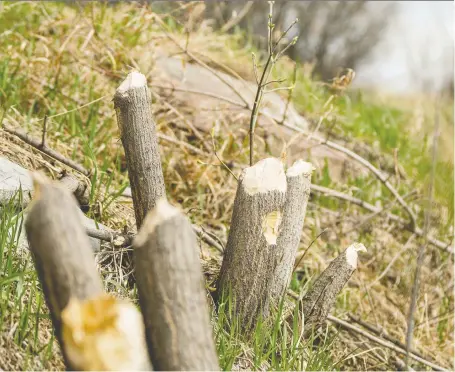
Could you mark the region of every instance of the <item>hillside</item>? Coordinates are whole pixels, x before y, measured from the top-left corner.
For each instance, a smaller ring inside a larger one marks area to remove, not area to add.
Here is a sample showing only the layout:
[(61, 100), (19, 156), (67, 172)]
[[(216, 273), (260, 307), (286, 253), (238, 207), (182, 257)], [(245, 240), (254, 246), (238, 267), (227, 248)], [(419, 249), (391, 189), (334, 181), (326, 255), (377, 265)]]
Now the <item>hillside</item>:
[[(249, 165), (248, 127), (255, 90), (252, 51), (262, 65), (267, 56), (239, 31), (233, 34), (216, 33), (202, 16), (203, 3), (191, 3), (172, 14), (156, 14), (150, 7), (133, 4), (78, 4), (1, 2), (0, 11), (0, 155), (30, 171), (38, 170), (55, 180), (65, 171), (87, 185), (90, 199), (83, 210), (87, 217), (116, 231), (136, 231), (132, 200), (123, 194), (130, 185), (112, 97), (128, 73), (135, 68), (146, 76), (151, 90), (167, 194), (171, 203), (180, 207), (193, 224), (224, 245), (227, 240), (237, 183), (236, 177)], [(357, 270), (339, 296), (331, 315), (362, 329), (362, 323), (370, 324), (395, 340), (405, 343), (409, 305), (419, 246), (426, 245), (416, 312), (413, 347), (424, 359), (448, 369), (453, 368), (453, 194), (453, 99), (420, 97), (384, 97), (374, 93), (340, 89), (334, 81), (327, 84), (311, 80), (308, 65), (298, 66), (289, 105), (287, 89), (268, 94), (259, 122), (255, 150), (256, 161), (269, 156), (282, 157), (289, 166), (297, 157), (313, 163), (312, 189), (291, 287), (293, 294), (305, 293), (313, 279), (347, 246), (357, 240), (368, 248), (360, 257)], [(53, 335), (52, 326), (29, 251), (21, 247), (18, 230), (23, 220), (13, 200), (0, 210), (0, 279), (1, 293), (0, 368), (6, 370), (63, 369), (63, 361)], [(212, 315), (221, 368), (335, 370), (396, 370), (403, 362), (404, 356), (329, 321), (317, 346), (299, 339), (298, 324), (285, 325), (273, 335), (257, 333), (253, 343), (240, 339), (237, 334), (223, 331), (223, 319)], [(132, 274), (124, 251), (105, 241), (95, 258), (108, 291), (137, 302), (137, 292), (128, 285)], [(44, 121), (46, 145), (91, 171), (87, 176), (42, 153), (11, 133), (20, 128), (34, 138), (41, 139)], [(223, 255), (200, 238), (201, 260), (209, 292), (217, 276)], [(285, 57), (276, 64), (272, 79), (286, 79), (285, 86), (293, 82), (294, 62)], [(415, 214), (420, 233), (409, 222), (409, 209)], [(411, 359), (411, 364), (417, 371), (427, 367)], [(397, 201), (390, 188), (403, 197), (403, 204)], [(436, 121), (438, 138), (433, 142)], [(427, 196), (431, 184), (434, 196)], [(436, 142), (436, 155), (431, 154)]]

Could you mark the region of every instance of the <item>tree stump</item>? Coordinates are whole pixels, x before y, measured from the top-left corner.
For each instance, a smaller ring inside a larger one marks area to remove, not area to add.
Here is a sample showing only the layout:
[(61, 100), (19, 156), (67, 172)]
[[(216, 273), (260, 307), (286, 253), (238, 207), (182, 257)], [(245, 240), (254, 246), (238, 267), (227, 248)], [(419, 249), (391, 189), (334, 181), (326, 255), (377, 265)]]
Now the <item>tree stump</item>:
[(229, 297), (233, 302), (236, 314), (242, 327), (246, 330), (254, 327), (259, 317), (266, 318), (268, 314), (273, 277), (277, 262), (276, 252), (278, 235), (285, 203), (287, 183), (282, 163), (276, 158), (267, 158), (244, 170), (240, 178), (235, 199), (230, 231), (223, 261), (217, 286), (216, 298), (219, 303)]
[(329, 312), (333, 306), (337, 296), (341, 291), (357, 267), (358, 251), (366, 251), (365, 245), (358, 243), (354, 243), (330, 263), (328, 267), (323, 272), (315, 281), (311, 288), (305, 295), (302, 300), (303, 306), (304, 324), (305, 330), (303, 334), (307, 336), (321, 326), (325, 321)]
[(145, 76), (135, 71), (130, 73), (117, 90), (114, 96), (114, 101), (121, 140), (124, 147), (136, 220), (138, 231), (148, 211), (154, 207), (158, 199), (166, 195), (155, 125), (152, 115), (150, 93), (148, 89)]
[(172, 206), (163, 198), (147, 216), (133, 244), (135, 269), (139, 298), (145, 324), (149, 351), (154, 367), (159, 370), (218, 370), (219, 366), (214, 344), (204, 283), (200, 262), (196, 236), (190, 223), (176, 208)]
[(277, 249), (278, 260), (274, 275), (274, 279), (272, 287), (272, 294), (275, 303), (279, 303), (285, 294), (289, 284), (294, 266), (296, 254), (299, 246), (302, 231), (310, 192), (311, 178), (313, 167), (311, 163), (298, 160), (286, 171), (287, 187), (286, 199), (280, 231), (277, 241)]

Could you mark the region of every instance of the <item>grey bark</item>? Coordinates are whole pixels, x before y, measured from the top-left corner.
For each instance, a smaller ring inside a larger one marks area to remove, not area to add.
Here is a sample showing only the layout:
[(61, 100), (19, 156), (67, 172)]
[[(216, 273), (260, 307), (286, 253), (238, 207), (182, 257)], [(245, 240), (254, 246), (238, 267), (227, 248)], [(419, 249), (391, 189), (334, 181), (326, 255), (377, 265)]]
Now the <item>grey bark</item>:
[(165, 196), (165, 187), (154, 121), (152, 117), (150, 93), (148, 89), (145, 76), (137, 72), (131, 72), (117, 90), (114, 96), (114, 101), (121, 140), (125, 151), (137, 226), (139, 230), (145, 216), (155, 205), (158, 198)]
[(329, 265), (324, 271), (316, 280), (309, 291), (305, 295), (302, 300), (303, 305), (304, 325), (305, 328), (304, 335), (308, 336), (325, 322), (328, 314), (335, 302), (337, 296), (343, 288), (357, 267), (357, 251), (366, 251), (364, 244), (355, 243), (350, 246), (329, 264)]
[(278, 262), (274, 274), (274, 279), (272, 287), (272, 295), (277, 304), (285, 294), (290, 281), (295, 261), (296, 254), (299, 246), (301, 234), (303, 228), (307, 205), (310, 193), (311, 177), (313, 166), (309, 163), (298, 160), (288, 171), (286, 175), (287, 181), (287, 188), (286, 199), (280, 231), (277, 241), (276, 251), (278, 256)]
[[(42, 284), (47, 304), (49, 308), (58, 341), (63, 345), (62, 336), (61, 312), (66, 306), (70, 298), (82, 300), (102, 294), (103, 290), (102, 284), (96, 269), (90, 243), (83, 227), (81, 215), (74, 197), (65, 189), (50, 183), (42, 176), (38, 177), (35, 186), (35, 199), (26, 220), (25, 227), (38, 276)], [(68, 368), (72, 368), (65, 354), (65, 348), (62, 347), (63, 352)]]
[(140, 303), (146, 328), (147, 341), (153, 365), (157, 370), (219, 370), (218, 361), (215, 349), (198, 250), (196, 237), (189, 221), (175, 208), (171, 206), (163, 198), (147, 216), (142, 227), (133, 243), (135, 271)]
[[(264, 175), (268, 172), (267, 167), (272, 167), (271, 163), (264, 166), (263, 174), (251, 172), (255, 168), (262, 167), (264, 161), (272, 161), (280, 162), (276, 159), (266, 159), (244, 170), (240, 178), (235, 199), (230, 231), (218, 282), (216, 296), (218, 303), (227, 299), (233, 300), (234, 309), (242, 328), (246, 331), (254, 327), (259, 318), (267, 318), (269, 310), (270, 295), (274, 272), (277, 263), (276, 248), (276, 240), (280, 223), (280, 215), (284, 209), (286, 188), (286, 179), (281, 162), (279, 166), (281, 170)], [(254, 178), (257, 183), (257, 191), (252, 194), (248, 184)]]
[(80, 205), (89, 205), (89, 189), (85, 183), (79, 181), (75, 176), (70, 174), (66, 174), (61, 178), (59, 180), (60, 184), (69, 190), (75, 196), (78, 201)]

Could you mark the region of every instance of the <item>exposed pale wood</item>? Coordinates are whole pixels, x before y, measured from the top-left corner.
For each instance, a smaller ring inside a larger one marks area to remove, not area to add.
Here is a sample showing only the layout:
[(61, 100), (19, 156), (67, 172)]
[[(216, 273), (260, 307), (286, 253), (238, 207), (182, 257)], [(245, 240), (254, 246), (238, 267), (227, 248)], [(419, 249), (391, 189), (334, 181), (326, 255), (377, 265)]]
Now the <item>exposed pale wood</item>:
[(304, 334), (309, 335), (323, 324), (335, 302), (337, 296), (343, 288), (357, 267), (358, 251), (366, 251), (364, 244), (355, 243), (350, 246), (329, 264), (322, 274), (317, 278), (312, 286), (302, 299), (304, 320)]
[(154, 207), (158, 199), (165, 196), (165, 188), (155, 126), (152, 116), (150, 95), (145, 76), (135, 71), (130, 73), (114, 94), (114, 101), (121, 140), (124, 148), (131, 187), (137, 227), (139, 229), (148, 211)]
[(254, 326), (260, 316), (265, 318), (268, 314), (273, 274), (277, 263), (276, 250), (278, 233), (286, 196), (286, 177), (282, 164), (278, 159), (268, 158), (257, 163), (252, 167), (246, 168), (240, 178), (235, 199), (230, 231), (218, 282), (216, 297), (218, 302), (222, 301), (229, 296), (234, 303), (236, 314), (242, 326), (246, 330)]
[[(27, 236), (39, 278), (42, 284), (47, 304), (49, 308), (58, 339), (62, 345), (61, 311), (67, 306), (70, 298), (82, 300), (100, 295), (103, 291), (102, 284), (97, 272), (89, 240), (84, 230), (77, 204), (73, 196), (62, 187), (52, 184), (40, 175), (35, 175), (35, 196), (25, 224)], [(68, 366), (70, 367), (63, 347), (63, 353)]]
[(299, 160), (286, 172), (287, 184), (287, 188), (286, 199), (280, 231), (277, 241), (276, 253), (278, 257), (277, 265), (275, 269), (272, 288), (272, 296), (279, 302), (285, 294), (290, 281), (293, 269), (303, 227), (306, 210), (310, 193), (311, 179), (313, 168), (312, 164)]
[(189, 221), (175, 208), (162, 198), (148, 215), (133, 243), (135, 271), (140, 303), (145, 323), (149, 351), (154, 367), (159, 370), (215, 370), (219, 369), (210, 322), (208, 304), (204, 288), (203, 277), (195, 233)]

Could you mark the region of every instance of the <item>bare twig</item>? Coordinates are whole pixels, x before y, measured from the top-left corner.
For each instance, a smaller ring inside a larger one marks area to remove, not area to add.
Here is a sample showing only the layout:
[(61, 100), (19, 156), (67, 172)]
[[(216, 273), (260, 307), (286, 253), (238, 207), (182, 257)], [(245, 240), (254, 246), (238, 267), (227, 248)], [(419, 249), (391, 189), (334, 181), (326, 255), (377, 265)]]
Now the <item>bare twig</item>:
[[(352, 314), (348, 313), (348, 317), (353, 321), (357, 323), (365, 328), (371, 332), (379, 336), (401, 348), (404, 349), (406, 348), (405, 344), (394, 338), (388, 335), (385, 330), (381, 327), (382, 328), (378, 328), (370, 324), (365, 322), (358, 317)], [(414, 349), (410, 351), (417, 356), (422, 358), (426, 358), (425, 357)]]
[[(361, 207), (374, 213), (382, 213), (382, 209), (374, 206), (371, 204), (361, 199), (357, 198), (351, 196), (322, 186), (316, 185), (312, 185), (311, 190), (323, 193), (327, 196), (335, 197), (349, 202), (357, 205)], [(409, 231), (419, 236), (424, 236), (423, 230), (417, 226), (413, 227), (407, 223), (407, 221), (400, 217), (394, 214), (387, 213), (387, 218), (402, 225)], [(427, 239), (429, 243), (444, 251), (448, 253), (453, 254), (453, 247), (451, 247), (451, 243), (447, 243), (434, 238), (428, 235)]]
[[(390, 349), (396, 352), (405, 355), (407, 351), (397, 346), (392, 343), (381, 338), (373, 335), (351, 324), (332, 315), (328, 315), (327, 319), (333, 323), (348, 331), (356, 333), (380, 345)], [(435, 370), (440, 371), (448, 371), (449, 369), (440, 366), (431, 362), (412, 353), (409, 354), (409, 357)]]
[(47, 124), (47, 120), (48, 116), (46, 115), (45, 115), (43, 124), (42, 137), (41, 145), (42, 147), (46, 147), (46, 136)]
[(182, 119), (187, 126), (192, 130), (195, 135), (202, 143), (209, 153), (211, 150), (210, 145), (206, 142), (201, 133), (183, 114), (182, 115), (178, 109), (177, 109), (172, 105), (156, 93), (152, 91), (152, 95), (161, 100), (164, 104), (170, 110), (174, 113), (181, 119)]
[(184, 46), (180, 45), (179, 41), (170, 33), (167, 27), (162, 19), (155, 13), (153, 13), (154, 18), (157, 20), (164, 32), (167, 37), (186, 54), (192, 59), (199, 64), (204, 67), (225, 84), (232, 89), (232, 91), (236, 93), (239, 98), (243, 101), (245, 105), (249, 105), (247, 101), (229, 81), (219, 74), (204, 62), (192, 53), (190, 51), (186, 50)]
[(433, 187), (435, 178), (435, 174), (437, 151), (437, 142), (439, 134), (439, 108), (436, 102), (435, 125), (433, 138), (432, 161), (432, 167), (429, 188), (428, 187), (429, 200), (428, 205), (425, 211), (425, 217), (423, 235), (425, 242), (421, 244), (419, 248), (413, 284), (411, 294), (411, 300), (409, 308), (409, 312), (407, 322), (406, 345), (406, 352), (405, 365), (408, 366), (411, 347), (412, 347), (413, 332), (414, 326), (414, 315), (417, 303), (417, 299), (420, 289), (420, 282), (421, 268), (422, 266), (426, 248), (428, 244), (428, 239), (427, 237), (430, 226), (430, 219), (433, 195)]
[(3, 123), (3, 130), (8, 133), (16, 136), (28, 144), (47, 155), (56, 160), (70, 167), (86, 176), (90, 175), (89, 171), (81, 165), (72, 160), (67, 158), (58, 152), (50, 148), (45, 145), (40, 141), (32, 137), (21, 129), (14, 129)]
[(220, 32), (224, 33), (228, 31), (233, 27), (237, 25), (248, 13), (252, 7), (254, 3), (253, 1), (247, 1), (244, 6), (241, 10), (236, 16), (231, 18), (226, 24), (221, 27)]
[(160, 133), (157, 133), (157, 137), (167, 142), (182, 146), (183, 147), (196, 154), (203, 156), (207, 156), (209, 155), (205, 152), (191, 145), (190, 144), (168, 136)]
[(214, 135), (214, 130), (212, 129), (211, 133), (213, 149), (215, 155), (218, 160), (225, 169), (238, 181), (239, 179), (233, 172), (225, 163), (219, 156), (217, 152)]
[[(269, 1), (270, 8), (268, 18), (268, 56), (259, 81), (251, 112), (249, 127), (249, 138), (250, 160), (250, 166), (252, 166), (254, 161), (254, 136), (257, 120), (260, 110), (262, 99), (265, 93), (281, 89), (283, 88), (276, 88), (266, 92), (264, 88), (266, 85), (276, 81), (267, 81), (273, 68), (273, 67), (285, 50), (296, 43), (297, 39), (295, 38), (281, 51), (277, 53), (276, 52), (280, 42), (287, 34), (293, 26), (297, 23), (297, 19), (289, 26), (287, 30), (283, 32), (278, 40), (274, 45), (272, 36), (275, 25), (272, 23), (274, 1)], [(284, 88), (288, 90), (293, 88)]]
[(158, 88), (168, 90), (188, 93), (206, 96), (220, 100), (242, 108), (248, 109), (249, 105), (248, 104), (244, 104), (237, 101), (235, 101), (227, 97), (221, 96), (213, 93), (196, 90), (192, 89), (175, 87), (176, 86), (169, 87), (162, 85), (153, 83), (152, 87), (154, 88)]

